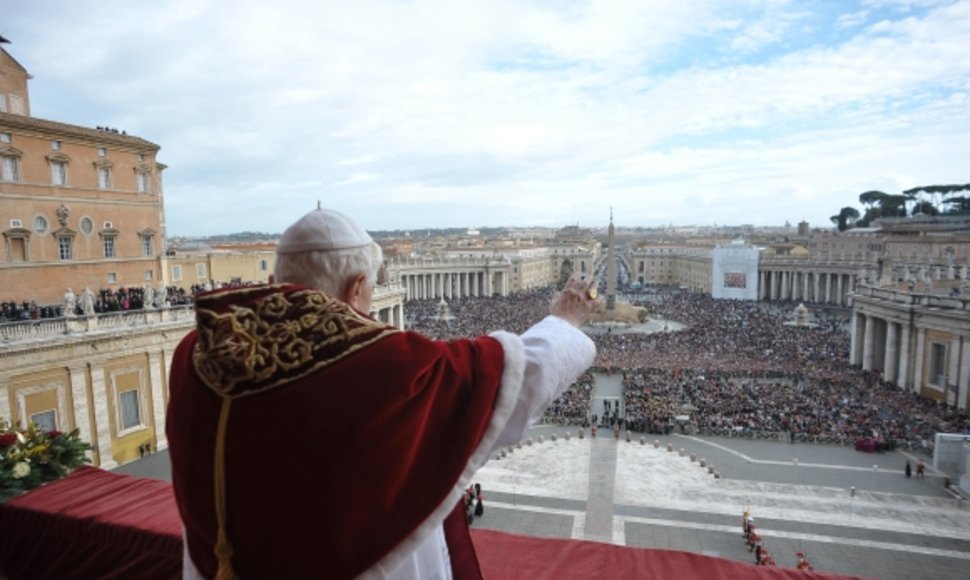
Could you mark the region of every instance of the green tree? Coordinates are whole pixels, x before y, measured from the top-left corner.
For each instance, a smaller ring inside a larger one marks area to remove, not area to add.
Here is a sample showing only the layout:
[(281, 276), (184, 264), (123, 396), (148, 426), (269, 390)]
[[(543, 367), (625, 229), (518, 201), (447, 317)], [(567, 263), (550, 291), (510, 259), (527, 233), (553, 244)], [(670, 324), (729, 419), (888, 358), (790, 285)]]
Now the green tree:
[(838, 214), (830, 218), (833, 223), (837, 226), (839, 231), (844, 231), (856, 223), (860, 215), (857, 209), (850, 206), (847, 206), (842, 208)]

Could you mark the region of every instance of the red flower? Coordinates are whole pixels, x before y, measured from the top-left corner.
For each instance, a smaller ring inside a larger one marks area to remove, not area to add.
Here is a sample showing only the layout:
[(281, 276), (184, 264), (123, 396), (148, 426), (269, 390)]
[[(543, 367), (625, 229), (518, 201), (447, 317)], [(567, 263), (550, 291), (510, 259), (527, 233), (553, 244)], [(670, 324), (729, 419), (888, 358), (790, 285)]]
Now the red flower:
[(17, 440), (16, 435), (12, 433), (0, 433), (0, 448), (4, 448), (13, 445)]
[(63, 433), (57, 430), (52, 430), (48, 432), (48, 437), (52, 440), (63, 435)]

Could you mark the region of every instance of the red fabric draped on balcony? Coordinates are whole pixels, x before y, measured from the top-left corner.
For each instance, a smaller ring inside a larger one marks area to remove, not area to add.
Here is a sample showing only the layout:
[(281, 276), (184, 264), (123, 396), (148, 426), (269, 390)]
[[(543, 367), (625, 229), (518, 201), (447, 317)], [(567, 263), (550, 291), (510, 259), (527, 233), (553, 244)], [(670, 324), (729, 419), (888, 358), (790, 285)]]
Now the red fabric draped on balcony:
[(0, 505), (0, 571), (12, 580), (37, 578), (164, 579), (180, 578), (182, 563), (182, 527), (171, 486), (166, 482), (114, 474), (97, 468), (84, 466), (66, 478), (52, 482)]
[[(182, 558), (182, 529), (171, 486), (165, 482), (114, 474), (96, 468), (82, 467), (70, 475), (0, 505), (0, 571), (12, 580), (40, 578), (119, 579), (159, 580), (180, 578)], [(839, 580), (847, 577), (803, 572), (792, 569), (759, 567), (728, 560), (669, 550), (628, 548), (593, 542), (529, 537), (473, 528), (472, 537), (486, 579), (568, 580), (606, 577), (671, 578), (678, 580), (724, 580), (741, 578), (759, 580)]]

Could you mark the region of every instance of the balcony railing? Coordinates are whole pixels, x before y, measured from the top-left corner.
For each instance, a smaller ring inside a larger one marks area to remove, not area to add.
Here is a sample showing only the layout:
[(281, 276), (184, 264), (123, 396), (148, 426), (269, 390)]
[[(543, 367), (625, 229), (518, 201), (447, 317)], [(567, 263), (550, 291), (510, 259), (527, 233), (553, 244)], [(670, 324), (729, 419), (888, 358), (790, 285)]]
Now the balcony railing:
[(191, 322), (195, 317), (193, 305), (183, 305), (169, 308), (121, 311), (103, 313), (86, 316), (64, 317), (4, 323), (0, 324), (0, 344), (8, 344), (16, 341), (79, 334), (125, 328), (142, 327), (181, 322)]

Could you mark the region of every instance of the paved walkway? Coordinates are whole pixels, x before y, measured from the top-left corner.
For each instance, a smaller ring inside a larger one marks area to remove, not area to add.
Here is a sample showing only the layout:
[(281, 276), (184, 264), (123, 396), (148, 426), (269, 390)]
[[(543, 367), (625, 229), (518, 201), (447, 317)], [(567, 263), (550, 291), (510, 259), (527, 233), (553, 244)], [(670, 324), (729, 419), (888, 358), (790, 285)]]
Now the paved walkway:
[[(486, 500), (486, 513), (474, 525), (537, 536), (594, 540), (630, 546), (677, 549), (749, 562), (754, 560), (741, 537), (740, 521), (745, 505), (750, 505), (760, 535), (779, 566), (795, 567), (795, 551), (804, 551), (816, 570), (883, 579), (952, 579), (966, 577), (970, 566), (970, 509), (958, 506), (942, 489), (941, 474), (930, 473), (926, 480), (906, 479), (902, 471), (906, 456), (897, 452), (871, 456), (845, 447), (718, 438), (645, 436), (645, 444), (604, 437), (550, 441), (551, 433), (564, 434), (566, 427), (538, 427), (530, 434), (533, 442), (514, 449), (507, 458), (490, 462), (479, 474)], [(550, 470), (571, 473), (584, 460), (589, 474), (587, 487), (549, 477)], [(723, 479), (715, 479), (698, 465), (701, 457), (718, 469)], [(546, 442), (537, 443), (541, 433)]]

